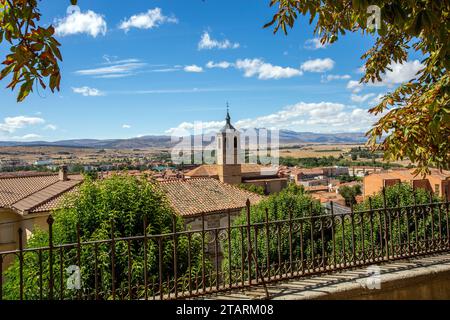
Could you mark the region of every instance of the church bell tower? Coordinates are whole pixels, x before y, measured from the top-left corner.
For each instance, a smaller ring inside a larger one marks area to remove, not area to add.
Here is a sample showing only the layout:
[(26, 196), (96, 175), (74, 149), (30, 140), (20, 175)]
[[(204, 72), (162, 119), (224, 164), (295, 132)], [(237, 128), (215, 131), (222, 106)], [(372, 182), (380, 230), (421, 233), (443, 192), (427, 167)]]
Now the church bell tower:
[(240, 151), (241, 153), (240, 144), (240, 136), (239, 131), (234, 128), (231, 123), (231, 119), (229, 113), (229, 107), (227, 102), (227, 107), (226, 124), (219, 132), (216, 137), (217, 143), (217, 158), (218, 176), (220, 181), (229, 184), (240, 184), (242, 181), (241, 172)]

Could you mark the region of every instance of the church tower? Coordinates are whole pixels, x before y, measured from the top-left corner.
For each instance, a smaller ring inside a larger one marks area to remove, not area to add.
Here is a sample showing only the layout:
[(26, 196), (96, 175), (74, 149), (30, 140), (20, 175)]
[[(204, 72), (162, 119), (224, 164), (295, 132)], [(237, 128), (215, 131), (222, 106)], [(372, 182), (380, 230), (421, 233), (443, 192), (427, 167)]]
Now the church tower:
[(240, 136), (239, 131), (232, 126), (228, 108), (229, 108), (227, 103), (227, 109), (226, 122), (225, 126), (221, 129), (216, 138), (217, 142), (217, 169), (219, 180), (222, 182), (230, 184), (239, 184), (242, 182), (240, 156)]

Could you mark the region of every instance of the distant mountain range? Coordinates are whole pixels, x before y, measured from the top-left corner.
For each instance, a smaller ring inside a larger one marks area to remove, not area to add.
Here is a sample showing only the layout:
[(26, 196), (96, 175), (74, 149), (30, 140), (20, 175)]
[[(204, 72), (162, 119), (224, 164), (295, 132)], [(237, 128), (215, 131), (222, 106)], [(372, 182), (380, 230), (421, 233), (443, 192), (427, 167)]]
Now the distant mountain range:
[[(15, 146), (48, 146), (71, 147), (103, 149), (129, 149), (154, 147), (159, 148), (166, 148), (175, 145), (170, 136), (162, 135), (153, 135), (124, 139), (107, 139), (103, 140), (97, 139), (81, 139), (63, 140), (51, 142), (45, 141), (32, 141), (28, 142), (10, 141), (0, 141), (0, 147)], [(279, 130), (279, 142), (283, 145), (311, 143), (328, 143), (332, 144), (341, 143), (363, 143), (367, 140), (364, 133), (330, 133), (330, 134), (306, 132), (299, 132), (288, 130)]]

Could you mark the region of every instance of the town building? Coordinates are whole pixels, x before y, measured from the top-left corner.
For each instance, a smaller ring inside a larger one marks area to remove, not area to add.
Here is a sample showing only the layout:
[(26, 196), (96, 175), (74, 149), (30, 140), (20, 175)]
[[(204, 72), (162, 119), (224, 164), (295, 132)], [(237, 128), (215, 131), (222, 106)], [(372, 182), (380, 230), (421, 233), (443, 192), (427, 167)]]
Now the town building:
[(216, 164), (213, 165), (209, 164), (202, 165), (185, 173), (185, 178), (211, 178), (216, 179), (223, 183), (234, 185), (245, 184), (250, 184), (263, 187), (266, 194), (277, 193), (287, 186), (288, 179), (279, 175), (277, 167), (246, 163), (241, 163), (242, 153), (240, 137), (240, 133), (231, 123), (231, 118), (227, 110), (226, 122), (225, 126), (219, 131), (216, 137), (216, 156), (217, 154)]
[(296, 169), (291, 171), (290, 178), (298, 185), (302, 185), (305, 187), (327, 186), (331, 183), (337, 181), (333, 178), (340, 176), (349, 176), (349, 171), (347, 167), (333, 166), (335, 167), (304, 168)]
[(447, 194), (447, 199), (450, 200), (450, 171), (440, 171), (436, 169), (430, 169), (432, 173), (423, 177), (419, 175), (414, 175), (414, 169), (397, 169), (393, 170), (378, 173), (374, 173), (364, 177), (364, 181), (363, 194), (365, 198), (381, 191), (383, 187), (391, 186), (401, 182), (408, 183), (414, 188), (422, 188), (434, 193), (438, 196), (443, 197)]
[(2, 174), (0, 177), (0, 251), (18, 249), (19, 239), (18, 229), (21, 228), (23, 232), (23, 236), (22, 241), (25, 246), (28, 238), (36, 227), (47, 230), (47, 218), (51, 211), (57, 208), (60, 204), (65, 194), (74, 190), (82, 181), (81, 175), (69, 175), (67, 172), (67, 167), (63, 166), (58, 173), (54, 174), (53, 173), (25, 172), (10, 174)]
[(383, 172), (385, 170), (381, 167), (367, 166), (353, 166), (349, 168), (349, 175), (353, 177), (364, 177), (370, 174), (375, 173)]

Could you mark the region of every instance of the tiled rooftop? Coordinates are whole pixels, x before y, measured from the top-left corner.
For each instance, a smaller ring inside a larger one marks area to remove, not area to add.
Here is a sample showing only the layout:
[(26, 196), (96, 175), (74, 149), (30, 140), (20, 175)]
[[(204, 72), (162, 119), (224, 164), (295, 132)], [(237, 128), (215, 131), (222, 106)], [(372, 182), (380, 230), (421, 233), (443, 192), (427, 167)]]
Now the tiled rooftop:
[[(55, 200), (68, 191), (72, 189), (82, 181), (81, 175), (69, 175), (67, 181), (60, 181), (57, 174), (49, 174), (45, 175), (39, 174), (33, 175), (29, 172), (27, 175), (19, 174), (15, 176), (10, 174), (6, 177), (0, 177), (0, 208), (11, 208), (20, 212), (28, 211), (33, 213), (37, 208), (41, 208), (40, 211), (47, 211), (55, 208), (57, 204)], [(43, 210), (45, 208), (48, 210)]]
[(211, 213), (231, 209), (229, 210), (244, 208), (248, 198), (252, 204), (257, 203), (264, 198), (256, 194), (222, 182), (212, 178), (191, 178), (191, 179), (167, 181), (160, 182), (160, 186), (166, 191), (169, 200), (175, 211), (181, 215), (195, 215), (205, 213)]
[[(266, 167), (261, 165), (255, 164), (247, 164), (241, 164), (241, 172), (243, 177), (253, 177), (263, 175), (261, 174), (268, 175), (276, 175), (278, 171), (278, 168)], [(185, 176), (196, 178), (197, 177), (218, 177), (217, 165), (213, 165), (202, 165), (185, 173)]]

